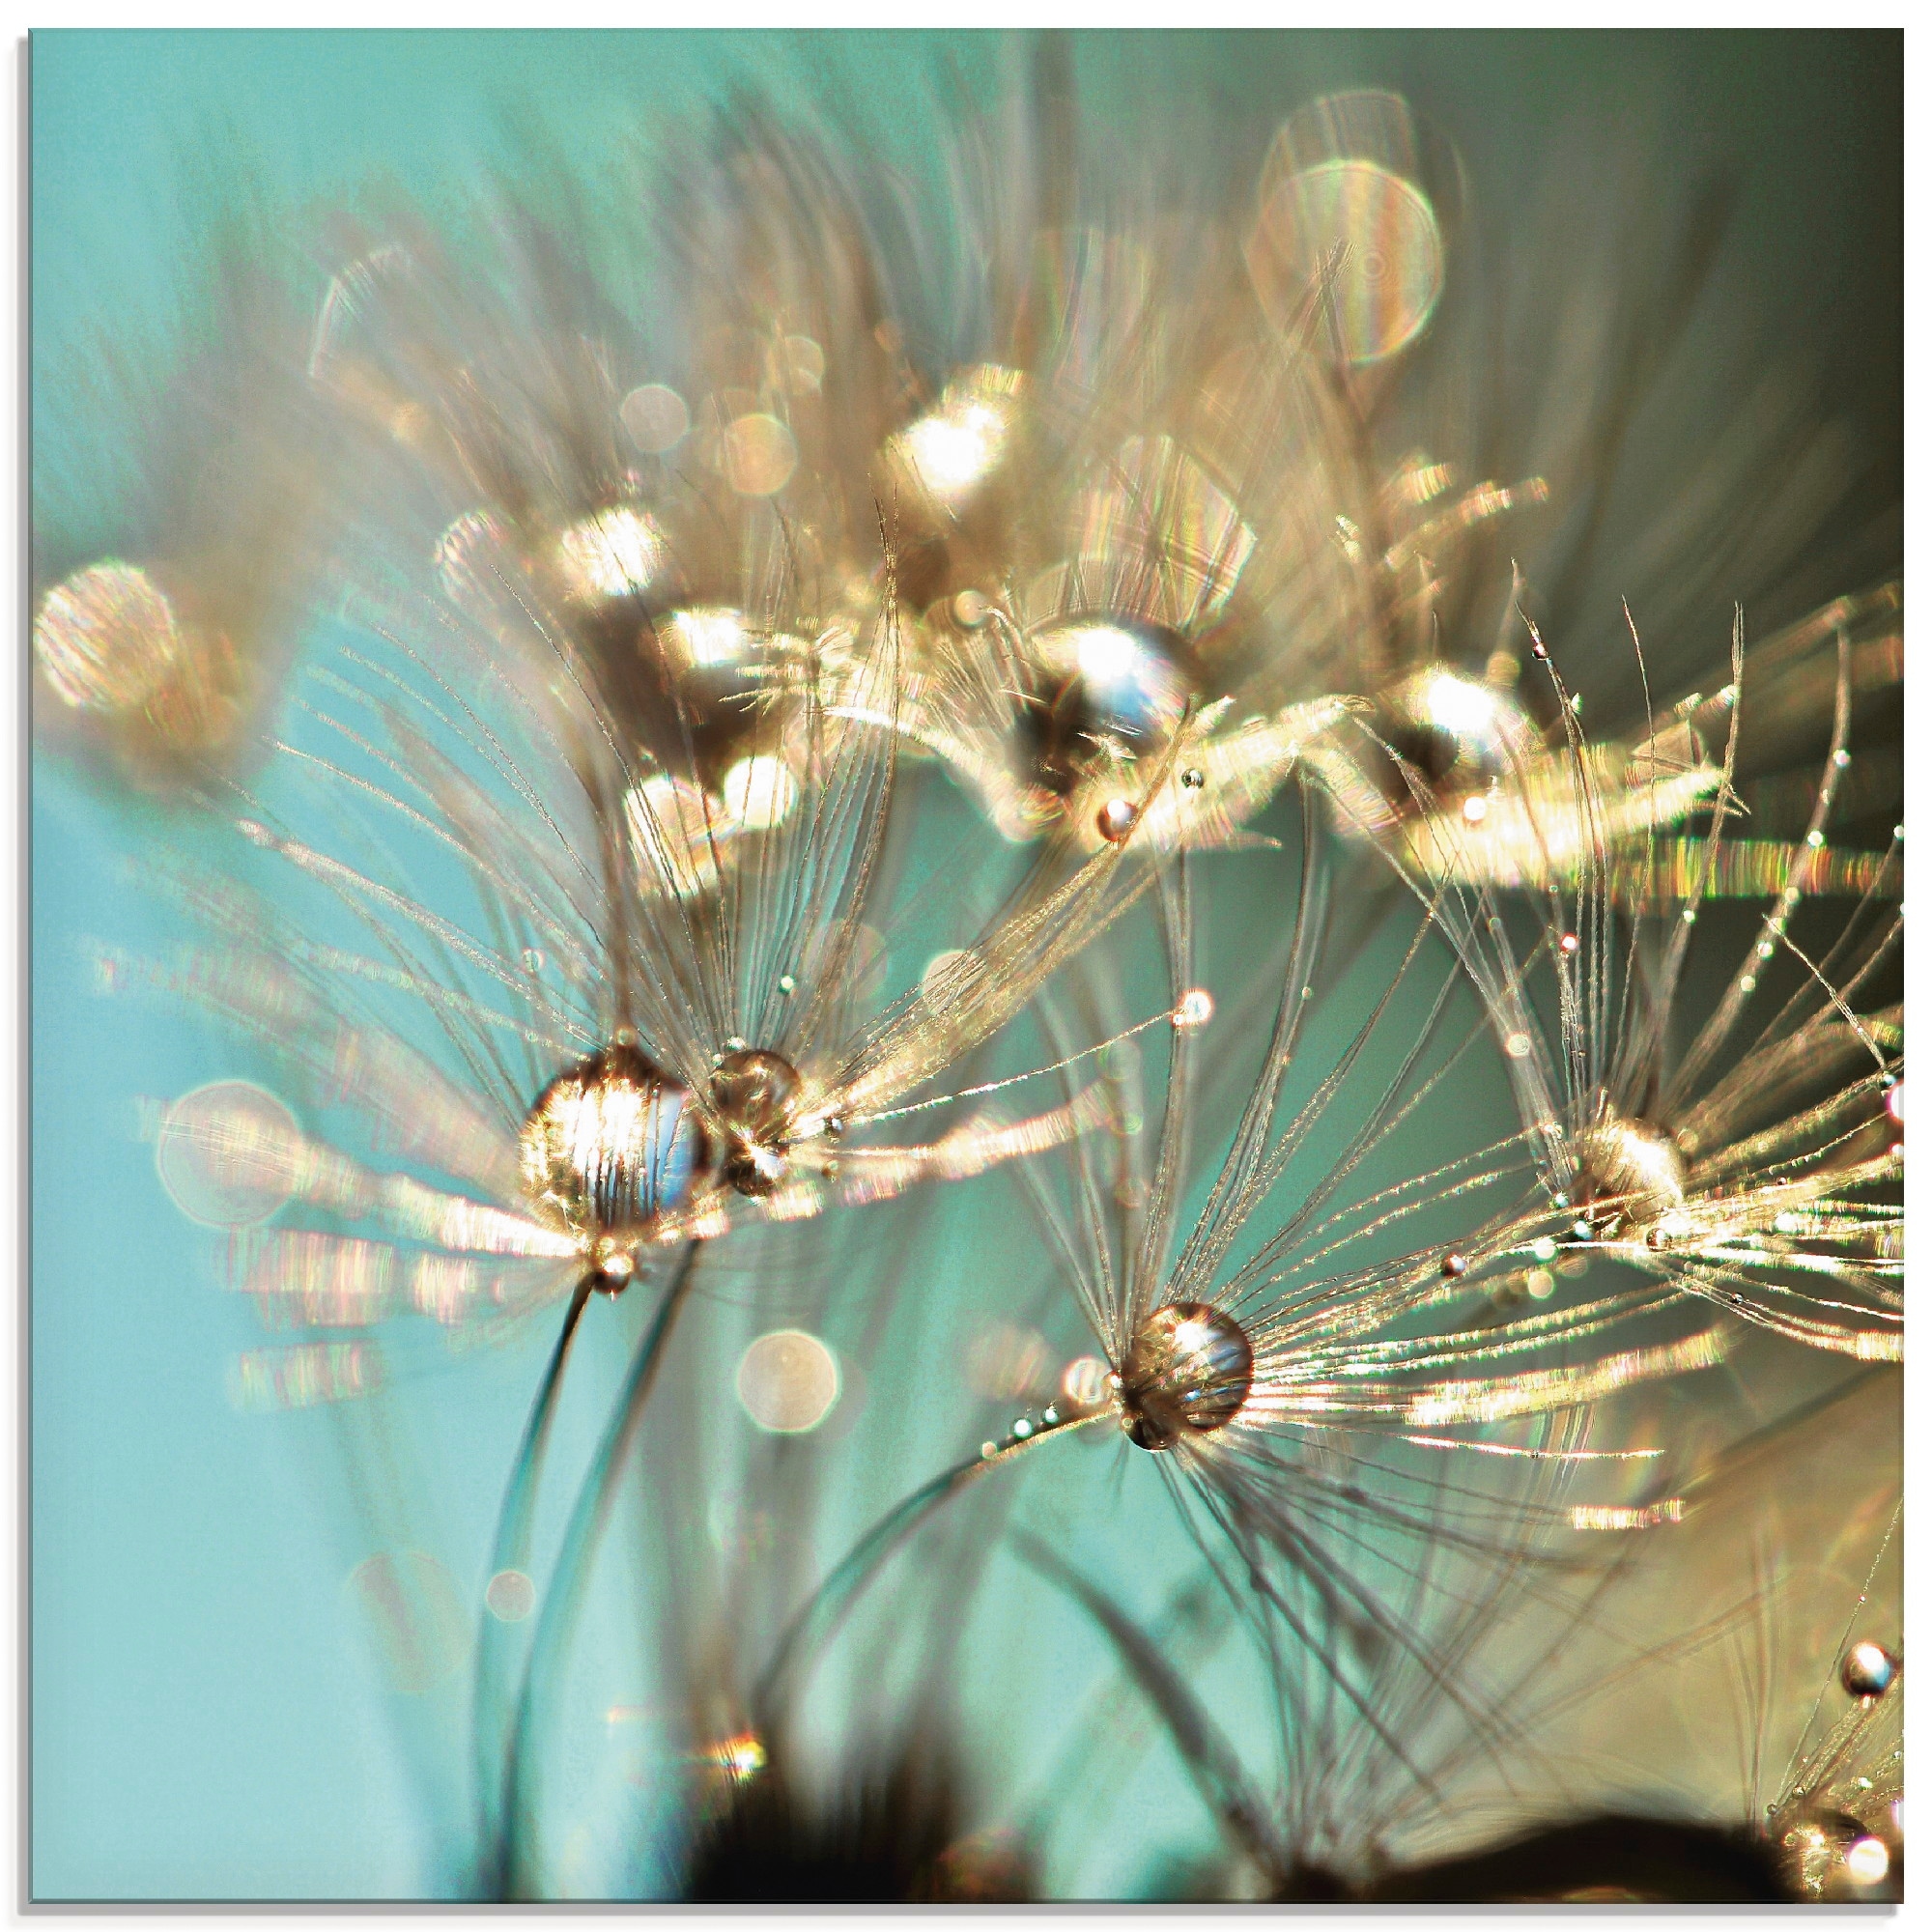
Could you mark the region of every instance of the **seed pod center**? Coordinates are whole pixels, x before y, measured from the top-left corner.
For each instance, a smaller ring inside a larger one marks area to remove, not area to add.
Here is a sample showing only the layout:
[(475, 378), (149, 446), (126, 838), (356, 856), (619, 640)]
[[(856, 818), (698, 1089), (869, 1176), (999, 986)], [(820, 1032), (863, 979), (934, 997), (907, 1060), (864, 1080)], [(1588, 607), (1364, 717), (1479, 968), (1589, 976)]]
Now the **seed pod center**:
[(1579, 1138), (1577, 1166), (1571, 1202), (1595, 1236), (1611, 1236), (1626, 1225), (1636, 1232), (1654, 1228), (1684, 1207), (1686, 1192), (1684, 1160), (1669, 1137), (1657, 1127), (1639, 1121), (1613, 1119), (1591, 1128)]

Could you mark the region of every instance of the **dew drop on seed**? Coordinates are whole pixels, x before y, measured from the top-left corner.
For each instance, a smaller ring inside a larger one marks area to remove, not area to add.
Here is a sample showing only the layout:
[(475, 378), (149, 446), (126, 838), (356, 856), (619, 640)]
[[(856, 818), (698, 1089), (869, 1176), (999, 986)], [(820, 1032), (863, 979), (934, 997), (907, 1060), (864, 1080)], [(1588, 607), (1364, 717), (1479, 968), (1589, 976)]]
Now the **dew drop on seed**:
[(1840, 1682), (1849, 1695), (1861, 1699), (1872, 1700), (1885, 1695), (1897, 1675), (1898, 1663), (1896, 1658), (1875, 1641), (1861, 1640), (1847, 1652), (1840, 1668)]
[(1120, 1397), (1122, 1428), (1136, 1445), (1154, 1452), (1170, 1449), (1186, 1434), (1208, 1435), (1226, 1426), (1239, 1412), (1253, 1385), (1254, 1349), (1238, 1322), (1224, 1311), (1204, 1303), (1182, 1302), (1158, 1309), (1135, 1337), (1122, 1370)]

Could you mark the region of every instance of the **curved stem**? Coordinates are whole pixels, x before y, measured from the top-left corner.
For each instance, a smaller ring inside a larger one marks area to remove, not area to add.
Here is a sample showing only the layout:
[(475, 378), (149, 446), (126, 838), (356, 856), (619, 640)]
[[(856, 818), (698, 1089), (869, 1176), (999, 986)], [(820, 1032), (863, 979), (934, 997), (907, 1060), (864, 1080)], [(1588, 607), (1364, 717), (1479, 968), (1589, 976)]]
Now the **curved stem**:
[(807, 1668), (890, 1556), (947, 1501), (990, 1470), (1010, 1462), (1040, 1443), (1110, 1417), (1113, 1411), (1104, 1408), (1085, 1415), (1043, 1422), (1022, 1435), (1014, 1434), (935, 1477), (897, 1503), (867, 1530), (827, 1576), (786, 1628), (751, 1697), (753, 1723), (761, 1732), (769, 1728), (791, 1671)]
[(1284, 1870), (1283, 1853), (1268, 1826), (1266, 1809), (1250, 1788), (1236, 1753), (1180, 1675), (1152, 1639), (1103, 1591), (1067, 1562), (1046, 1542), (1023, 1530), (1014, 1530), (1010, 1539), (1025, 1560), (1047, 1580), (1076, 1601), (1112, 1642), (1122, 1664), (1166, 1730), (1207, 1806), (1227, 1834), (1274, 1881)]
[(694, 1279), (698, 1242), (687, 1242), (656, 1311), (641, 1337), (615, 1411), (579, 1491), (536, 1628), (496, 1785), (498, 1805), (493, 1818), (486, 1816), (483, 1875), (488, 1895), (500, 1899), (517, 1895), (515, 1860), (516, 1821), (526, 1808), (529, 1741), (550, 1666), (563, 1654), (588, 1579), (593, 1555), (601, 1537), (670, 1335)]
[[(536, 1392), (501, 1503), (490, 1561), (490, 1580), (507, 1570), (527, 1572), (535, 1498), (566, 1360), (593, 1287), (588, 1274), (576, 1287), (543, 1378)], [(490, 1735), (489, 1715), (506, 1671), (513, 1626), (500, 1620), (488, 1605), (479, 1635), (472, 1680), (471, 1718), (478, 1803), (486, 1807), (478, 1828), (482, 1843), (492, 1836), (493, 1821), (487, 1811), (491, 1794), (499, 1782), (504, 1741), (500, 1735)]]

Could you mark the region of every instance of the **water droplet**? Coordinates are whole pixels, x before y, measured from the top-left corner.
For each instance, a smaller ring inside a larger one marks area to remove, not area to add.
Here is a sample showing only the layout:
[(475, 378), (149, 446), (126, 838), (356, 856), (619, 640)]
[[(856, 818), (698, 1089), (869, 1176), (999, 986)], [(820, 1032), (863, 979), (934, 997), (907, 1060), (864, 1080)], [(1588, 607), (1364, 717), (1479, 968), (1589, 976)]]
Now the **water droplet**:
[(1170, 1450), (1185, 1432), (1208, 1434), (1223, 1428), (1237, 1415), (1252, 1387), (1254, 1355), (1246, 1334), (1232, 1316), (1208, 1304), (1184, 1301), (1157, 1310), (1135, 1338), (1122, 1372), (1120, 1396), (1122, 1427), (1135, 1445), (1153, 1451)]
[(1051, 1352), (1046, 1339), (1032, 1327), (1006, 1321), (996, 1321), (976, 1333), (967, 1349), (964, 1367), (967, 1382), (975, 1393), (988, 1400), (1001, 1402), (1031, 1401), (1052, 1384)]
[(1131, 800), (1117, 798), (1108, 801), (1098, 809), (1095, 822), (1101, 837), (1112, 843), (1120, 843), (1126, 839), (1138, 819), (1138, 809)]
[(635, 1257), (624, 1248), (609, 1248), (599, 1256), (597, 1264), (598, 1287), (605, 1292), (612, 1293), (620, 1292), (632, 1279), (636, 1266)]
[(760, 1199), (776, 1192), (783, 1177), (784, 1155), (792, 1124), (792, 1106), (800, 1085), (797, 1072), (781, 1055), (748, 1048), (734, 1037), (730, 1050), (709, 1078), (711, 1104), (729, 1139), (721, 1170), (725, 1182), (744, 1195)]
[(769, 832), (785, 822), (799, 797), (799, 786), (784, 759), (774, 754), (754, 754), (732, 763), (720, 780), (720, 795), (726, 810), (742, 829), (753, 832)]
[(1445, 251), (1438, 216), (1415, 173), (1406, 110), (1392, 95), (1353, 93), (1328, 97), (1304, 108), (1283, 128), (1261, 188), (1260, 211), (1246, 245), (1250, 270), (1264, 306), (1282, 327), (1314, 288), (1322, 289), (1330, 351), (1351, 364), (1374, 363), (1401, 352), (1426, 327), (1443, 285)]
[(796, 979), (790, 974), (780, 975), (777, 984), (781, 994), (788, 996), (795, 992), (797, 983)]
[(542, 974), (545, 964), (545, 956), (541, 950), (534, 948), (526, 948), (522, 953), (522, 961), (526, 971), (533, 977)]
[(1459, 1278), (1467, 1272), (1469, 1265), (1468, 1258), (1460, 1252), (1452, 1251), (1442, 1257), (1440, 1267), (1443, 1276), (1450, 1278)]
[(922, 970), (920, 980), (921, 993), (928, 1000), (936, 1000), (957, 991), (968, 983), (966, 977), (973, 954), (966, 949), (949, 948), (934, 953)]
[(1194, 790), (1200, 789), (1206, 785), (1206, 773), (1199, 768), (1191, 766), (1183, 769), (1180, 775), (1180, 781), (1184, 788)]
[(1575, 932), (1565, 932), (1561, 937), (1559, 943), (1560, 951), (1567, 955), (1574, 955), (1579, 949), (1580, 941)]
[(1866, 1700), (1874, 1700), (1887, 1693), (1897, 1675), (1898, 1659), (1875, 1641), (1861, 1640), (1848, 1651), (1841, 1664), (1840, 1681), (1848, 1695)]
[(1192, 1031), (1205, 1026), (1212, 1018), (1215, 1008), (1212, 997), (1206, 989), (1196, 987), (1185, 992), (1174, 1010), (1173, 1023), (1178, 1030)]
[(550, 1083), (532, 1106), (520, 1134), (520, 1166), (524, 1188), (538, 1217), (571, 1235), (612, 1238), (619, 1244), (648, 1236), (661, 1213), (681, 1204), (708, 1158), (707, 1140), (685, 1089), (671, 1081), (632, 1043), (613, 1039), (612, 1045), (565, 1070)]

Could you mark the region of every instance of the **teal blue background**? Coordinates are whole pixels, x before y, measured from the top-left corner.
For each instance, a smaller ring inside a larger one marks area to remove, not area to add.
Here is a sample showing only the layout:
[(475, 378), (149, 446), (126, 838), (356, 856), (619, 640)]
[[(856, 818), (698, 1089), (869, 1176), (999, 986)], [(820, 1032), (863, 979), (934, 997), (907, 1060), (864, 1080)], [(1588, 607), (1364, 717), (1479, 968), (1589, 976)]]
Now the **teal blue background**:
[[(258, 1338), (215, 1282), (216, 1243), (183, 1227), (135, 1134), (136, 1095), (170, 1095), (237, 1068), (214, 1037), (89, 991), (83, 958), (89, 941), (150, 949), (171, 931), (124, 870), (156, 818), (96, 800), (72, 772), (38, 760), (33, 815), (32, 1889), (38, 1898), (414, 1896), (447, 1889), (464, 1823), (443, 1757), (456, 1707), (408, 1708), (388, 1693), (343, 1604), (343, 1578), (369, 1532), (324, 1413), (270, 1419), (236, 1414), (221, 1397), (224, 1360)], [(588, 164), (632, 126), (684, 113), (748, 73), (810, 99), (834, 83), (864, 103), (867, 135), (889, 154), (917, 157), (928, 92), (959, 87), (989, 99), (1013, 50), (991, 36), (61, 33), (32, 40), (32, 370), (37, 464), (79, 434), (62, 376), (92, 336), (165, 308), (176, 296), (197, 215), (182, 185), (208, 166), (298, 204), (342, 195), (380, 170), (432, 200), (497, 152), (502, 112), (527, 114)], [(1231, 124), (1256, 133), (1324, 87), (1368, 83), (1401, 87), (1448, 125), (1484, 194), (1503, 201), (1532, 176), (1554, 128), (1570, 112), (1649, 114), (1691, 154), (1726, 156), (1743, 171), (1738, 260), (1726, 270), (1726, 299), (1811, 349), (1820, 382), (1874, 447), (1898, 449), (1900, 205), (1896, 37), (1434, 35), (1083, 37), (1077, 58), (1086, 99), (1130, 116), (1148, 84), (1219, 100)], [(418, 1529), (468, 1588), (537, 1356), (528, 1350), (438, 1380), (410, 1424), (447, 1458), (440, 1510)], [(1136, 1853), (1095, 1865), (1087, 1884), (1125, 1886), (1161, 1852), (1196, 1845), (1199, 1823), (1158, 1783), (1125, 1818)], [(559, 1458), (582, 1454), (608, 1368), (591, 1372)]]

